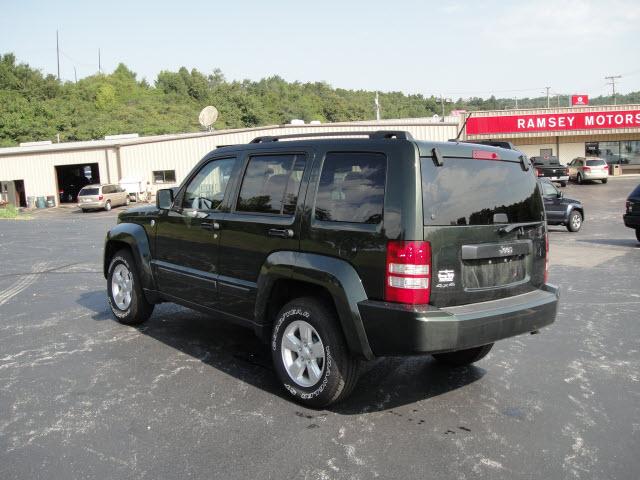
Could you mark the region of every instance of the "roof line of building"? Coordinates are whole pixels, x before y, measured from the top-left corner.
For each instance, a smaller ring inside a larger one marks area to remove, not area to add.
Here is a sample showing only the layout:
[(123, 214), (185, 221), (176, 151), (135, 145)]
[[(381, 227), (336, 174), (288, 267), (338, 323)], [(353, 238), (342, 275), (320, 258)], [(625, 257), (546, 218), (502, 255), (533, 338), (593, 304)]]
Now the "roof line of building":
[(72, 142), (56, 143), (45, 145), (0, 148), (0, 157), (45, 152), (55, 153), (76, 150), (92, 150), (109, 148), (116, 149), (125, 146), (181, 140), (202, 137), (210, 137), (250, 132), (258, 133), (267, 130), (281, 129), (300, 130), (308, 129), (329, 128), (376, 127), (382, 129), (389, 126), (398, 127), (433, 126), (457, 126), (458, 122), (438, 122), (419, 119), (400, 119), (396, 121), (392, 120), (345, 122), (294, 125), (286, 124), (236, 129), (217, 130), (209, 132), (197, 132), (146, 136), (133, 138), (110, 140), (96, 140)]

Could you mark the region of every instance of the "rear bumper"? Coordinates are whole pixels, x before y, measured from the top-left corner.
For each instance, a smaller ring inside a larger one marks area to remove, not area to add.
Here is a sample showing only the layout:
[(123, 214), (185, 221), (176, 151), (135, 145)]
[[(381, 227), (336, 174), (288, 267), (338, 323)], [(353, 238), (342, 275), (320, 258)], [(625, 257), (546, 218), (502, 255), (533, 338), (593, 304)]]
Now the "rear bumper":
[(624, 214), (623, 217), (624, 223), (626, 227), (632, 228), (637, 229), (635, 228), (640, 228), (640, 215), (638, 215)]
[(542, 289), (503, 299), (473, 304), (439, 309), (430, 305), (410, 306), (377, 301), (366, 300), (358, 304), (368, 340), (373, 352), (377, 356), (444, 352), (464, 349), (487, 344), (502, 339), (537, 330), (554, 322), (556, 315), (559, 298), (559, 289), (551, 285), (544, 285)]
[(82, 209), (100, 209), (104, 208), (105, 204), (105, 201), (98, 201), (96, 202), (80, 202), (78, 203), (78, 207)]
[(566, 175), (559, 175), (555, 176), (553, 175), (541, 177), (542, 178), (546, 178), (554, 182), (567, 182), (569, 181), (569, 177), (568, 174)]
[(588, 180), (600, 180), (608, 178), (608, 173), (592, 173), (582, 172), (583, 179)]

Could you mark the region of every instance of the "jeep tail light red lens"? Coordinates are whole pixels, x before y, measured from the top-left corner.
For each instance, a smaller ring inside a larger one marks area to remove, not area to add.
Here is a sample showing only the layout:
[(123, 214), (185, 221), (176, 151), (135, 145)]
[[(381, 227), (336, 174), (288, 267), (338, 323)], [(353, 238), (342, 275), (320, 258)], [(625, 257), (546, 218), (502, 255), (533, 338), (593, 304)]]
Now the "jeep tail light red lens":
[(544, 283), (547, 283), (548, 279), (549, 269), (549, 239), (548, 232), (545, 232), (545, 266)]
[(488, 160), (500, 160), (500, 155), (494, 152), (482, 150), (474, 150), (473, 149), (472, 154), (473, 159)]
[(409, 304), (427, 304), (430, 300), (431, 278), (431, 248), (429, 242), (421, 241), (389, 241), (387, 245), (386, 273), (385, 278), (385, 301)]

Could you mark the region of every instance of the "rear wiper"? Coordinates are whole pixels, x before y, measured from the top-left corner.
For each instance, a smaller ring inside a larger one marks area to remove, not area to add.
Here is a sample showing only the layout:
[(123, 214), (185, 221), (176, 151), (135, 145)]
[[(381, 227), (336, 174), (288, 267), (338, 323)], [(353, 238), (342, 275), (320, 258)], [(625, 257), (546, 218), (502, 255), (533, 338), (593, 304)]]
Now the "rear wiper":
[(524, 228), (534, 226), (539, 226), (542, 222), (540, 221), (536, 221), (538, 222), (532, 222), (516, 223), (508, 225), (502, 227), (497, 231), (500, 233), (508, 233), (520, 228)]

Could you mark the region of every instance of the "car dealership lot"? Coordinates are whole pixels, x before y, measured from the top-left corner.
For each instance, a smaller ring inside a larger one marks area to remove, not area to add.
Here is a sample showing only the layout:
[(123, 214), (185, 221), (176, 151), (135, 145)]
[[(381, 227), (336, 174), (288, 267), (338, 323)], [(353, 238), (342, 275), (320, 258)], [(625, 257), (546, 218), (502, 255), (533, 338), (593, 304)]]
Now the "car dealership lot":
[(585, 203), (585, 223), (580, 233), (570, 233), (563, 227), (551, 227), (551, 282), (561, 285), (561, 305), (557, 322), (536, 336), (523, 336), (499, 342), (490, 355), (475, 367), (449, 371), (436, 366), (429, 357), (389, 358), (367, 364), (355, 393), (344, 403), (325, 411), (308, 410), (287, 400), (278, 385), (267, 350), (248, 331), (173, 305), (160, 305), (148, 323), (138, 329), (116, 324), (107, 307), (101, 261), (103, 236), (119, 211), (81, 214), (70, 208), (36, 212), (31, 222), (0, 221), (0, 478), (363, 478), (636, 478), (640, 469), (640, 279), (640, 248), (633, 231), (622, 224), (625, 199), (640, 178), (612, 178), (608, 184), (569, 185), (562, 192)]

